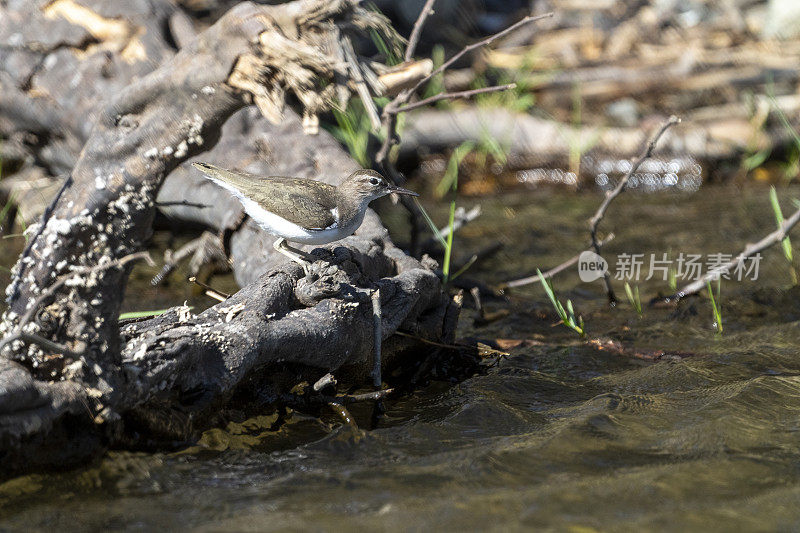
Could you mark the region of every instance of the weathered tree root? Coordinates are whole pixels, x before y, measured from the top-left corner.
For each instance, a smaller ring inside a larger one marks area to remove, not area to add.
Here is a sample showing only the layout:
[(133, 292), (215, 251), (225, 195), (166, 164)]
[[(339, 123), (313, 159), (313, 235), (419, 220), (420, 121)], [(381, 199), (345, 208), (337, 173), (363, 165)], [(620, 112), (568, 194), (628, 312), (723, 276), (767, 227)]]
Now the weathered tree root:
[[(234, 273), (246, 286), (231, 298), (195, 316), (182, 306), (158, 317), (119, 327), (117, 319), (128, 269), (96, 269), (66, 285), (40, 306), (26, 330), (82, 354), (72, 359), (17, 340), (0, 360), (0, 472), (10, 472), (82, 461), (108, 447), (188, 438), (214, 422), (217, 410), (243, 389), (256, 387), (281, 393), (296, 383), (298, 374), (312, 380), (331, 370), (342, 380), (364, 381), (372, 368), (373, 316), (368, 291), (380, 287), (382, 309), (383, 365), (390, 365), (418, 341), (390, 337), (400, 327), (424, 339), (451, 341), (458, 310), (443, 293), (435, 273), (394, 247), (373, 212), (369, 214), (358, 235), (315, 252), (325, 261), (314, 263), (318, 278), (298, 280), (299, 269), (289, 264), (266, 273), (278, 263), (268, 252), (269, 237), (247, 223), (230, 236)], [(290, 111), (280, 125), (267, 125), (244, 109), (237, 115), (258, 125), (264, 143), (291, 144), (292, 150), (272, 150), (265, 165), (268, 172), (321, 176), (334, 183), (356, 166), (328, 135), (301, 137), (322, 101), (302, 95), (316, 89), (312, 77), (332, 75), (335, 65), (321, 63), (318, 48), (329, 20), (370, 25), (384, 20), (355, 17), (356, 2), (303, 0), (277, 7), (241, 3), (154, 72), (129, 85), (97, 112), (95, 125), (71, 173), (72, 180), (36, 230), (27, 254), (20, 259), (7, 292), (10, 307), (0, 326), (0, 333), (14, 331), (16, 321), (52, 282), (75, 267), (90, 268), (137, 252), (150, 235), (156, 200), (165, 176), (188, 158), (214, 146), (227, 119), (254, 97), (262, 112), (280, 110), (281, 84), (288, 84), (305, 106), (304, 124)], [(214, 230), (227, 230), (240, 213), (204, 199), (195, 203), (215, 205), (212, 212), (192, 205), (192, 189), (178, 187), (158, 201), (188, 200), (170, 208), (188, 220), (203, 218)], [(295, 55), (282, 59), (266, 36), (277, 30), (300, 41), (308, 27), (314, 35)], [(66, 127), (76, 117), (56, 111), (51, 119)], [(242, 82), (247, 78), (269, 86), (269, 92)], [(129, 49), (131, 35), (128, 42), (111, 55), (118, 58)], [(70, 1), (61, 1), (61, 9), (76, 9)], [(283, 378), (291, 368), (291, 382)]]

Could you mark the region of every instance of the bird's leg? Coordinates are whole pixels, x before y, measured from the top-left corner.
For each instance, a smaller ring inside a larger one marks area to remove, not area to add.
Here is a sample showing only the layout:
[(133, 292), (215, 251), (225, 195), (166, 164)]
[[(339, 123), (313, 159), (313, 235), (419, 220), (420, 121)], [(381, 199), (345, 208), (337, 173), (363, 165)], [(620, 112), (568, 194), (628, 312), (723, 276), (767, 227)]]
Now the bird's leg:
[(279, 237), (274, 243), (273, 246), (275, 250), (289, 258), (293, 261), (301, 265), (307, 277), (310, 273), (310, 263), (307, 259), (309, 255), (288, 245), (283, 237)]

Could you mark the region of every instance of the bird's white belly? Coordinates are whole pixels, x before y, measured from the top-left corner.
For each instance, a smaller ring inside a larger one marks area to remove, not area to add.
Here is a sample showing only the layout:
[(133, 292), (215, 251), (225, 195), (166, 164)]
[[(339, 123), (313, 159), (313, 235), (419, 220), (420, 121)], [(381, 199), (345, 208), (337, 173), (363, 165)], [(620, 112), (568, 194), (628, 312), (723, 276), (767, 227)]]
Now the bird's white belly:
[(262, 228), (270, 234), (282, 237), (289, 241), (302, 244), (325, 244), (342, 239), (352, 234), (360, 225), (361, 219), (348, 226), (340, 226), (336, 224), (330, 228), (309, 230), (300, 226), (264, 209), (252, 200), (242, 195), (237, 195), (248, 215)]

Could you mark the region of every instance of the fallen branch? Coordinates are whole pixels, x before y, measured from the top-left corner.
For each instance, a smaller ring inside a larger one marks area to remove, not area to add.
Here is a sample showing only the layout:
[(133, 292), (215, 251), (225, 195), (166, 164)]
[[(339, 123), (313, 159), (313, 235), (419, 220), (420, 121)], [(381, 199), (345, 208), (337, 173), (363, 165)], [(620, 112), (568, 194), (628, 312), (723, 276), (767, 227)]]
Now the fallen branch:
[(766, 236), (756, 243), (747, 244), (742, 252), (730, 261), (712, 269), (699, 279), (694, 281), (677, 291), (671, 299), (677, 300), (696, 293), (704, 289), (709, 281), (715, 280), (737, 266), (742, 265), (745, 260), (784, 240), (788, 234), (800, 221), (800, 208), (789, 217), (785, 219), (779, 228)]
[[(659, 129), (642, 150), (639, 156), (633, 161), (629, 170), (623, 177), (612, 191), (607, 192), (603, 201), (594, 215), (589, 221), (592, 244), (595, 253), (601, 256), (602, 245), (597, 236), (597, 230), (600, 223), (603, 219), (609, 206), (614, 199), (624, 192), (631, 177), (645, 160), (651, 157), (653, 151), (658, 141), (665, 132), (672, 126), (679, 123), (680, 119), (675, 116), (671, 116)], [(611, 276), (607, 269), (604, 273), (604, 281), (609, 302), (612, 306), (616, 304), (616, 297), (611, 282)]]

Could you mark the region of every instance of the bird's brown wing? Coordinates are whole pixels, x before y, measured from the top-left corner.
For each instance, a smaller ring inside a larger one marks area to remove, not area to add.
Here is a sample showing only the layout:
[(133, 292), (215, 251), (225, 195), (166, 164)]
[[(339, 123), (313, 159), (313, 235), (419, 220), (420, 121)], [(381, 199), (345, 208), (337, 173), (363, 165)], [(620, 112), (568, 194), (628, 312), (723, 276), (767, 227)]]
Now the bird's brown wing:
[(335, 187), (326, 183), (310, 180), (282, 177), (259, 178), (257, 186), (250, 190), (248, 196), (267, 210), (293, 223), (312, 229), (325, 229), (334, 224), (337, 220), (333, 211), (336, 207)]
[(338, 220), (332, 211), (336, 206), (336, 188), (328, 184), (312, 180), (287, 177), (263, 177), (240, 171), (227, 170), (207, 163), (195, 162), (193, 166), (204, 173), (206, 177), (232, 192), (237, 196), (251, 199), (267, 210), (293, 223), (312, 229), (326, 229)]

